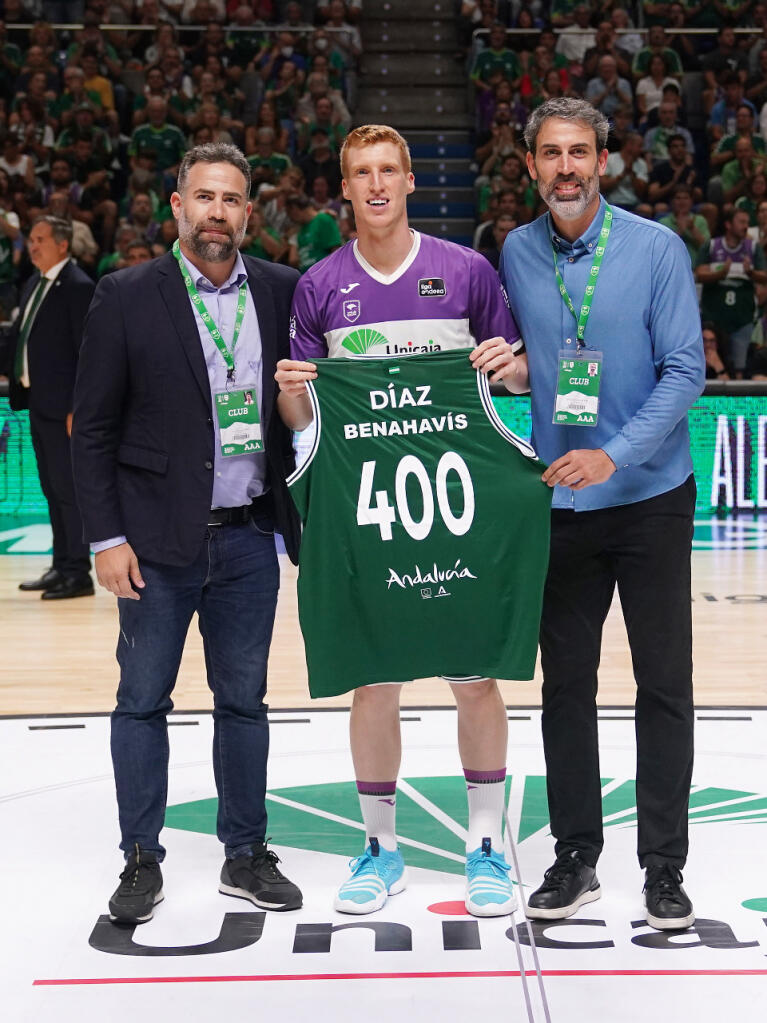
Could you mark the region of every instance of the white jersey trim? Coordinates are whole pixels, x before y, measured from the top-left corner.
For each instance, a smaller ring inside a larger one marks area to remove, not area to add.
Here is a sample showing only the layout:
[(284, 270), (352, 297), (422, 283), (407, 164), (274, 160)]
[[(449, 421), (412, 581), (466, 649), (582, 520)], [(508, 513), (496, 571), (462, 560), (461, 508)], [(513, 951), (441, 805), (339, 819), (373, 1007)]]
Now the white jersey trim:
[(477, 371), (477, 383), (480, 399), (491, 424), (502, 437), (514, 445), (527, 457), (533, 459), (537, 458), (536, 452), (528, 442), (511, 431), (501, 419), (492, 401), (489, 382), (486, 374)]
[(299, 480), (316, 456), (319, 445), (321, 430), (321, 414), (320, 407), (315, 388), (311, 381), (306, 381), (306, 386), (313, 411), (313, 421), (315, 429), (312, 446), (306, 458), (301, 465), (296, 468), (293, 473), (287, 477), (286, 482), (289, 487)]
[(389, 275), (383, 274), (370, 264), (359, 251), (357, 238), (353, 243), (353, 255), (364, 271), (377, 282), (383, 285), (388, 285), (394, 283), (405, 274), (413, 263), (420, 249), (421, 236), (417, 231), (410, 229), (413, 236), (413, 241), (410, 251), (398, 268)]

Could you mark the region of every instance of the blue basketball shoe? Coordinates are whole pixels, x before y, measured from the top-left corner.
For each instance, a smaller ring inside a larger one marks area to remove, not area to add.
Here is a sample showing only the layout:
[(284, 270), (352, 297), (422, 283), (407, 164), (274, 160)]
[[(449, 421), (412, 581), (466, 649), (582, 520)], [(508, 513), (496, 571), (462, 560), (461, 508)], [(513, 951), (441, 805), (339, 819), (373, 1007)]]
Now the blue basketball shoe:
[(465, 902), (466, 908), (473, 916), (484, 917), (501, 916), (511, 914), (518, 907), (509, 875), (510, 869), (503, 856), (492, 850), (490, 838), (483, 838), (481, 847), (468, 854), (466, 864), (466, 889)]
[(407, 881), (407, 873), (401, 853), (397, 850), (391, 852), (381, 848), (377, 839), (371, 836), (369, 846), (362, 855), (350, 861), (349, 865), (351, 872), (350, 876), (340, 887), (335, 898), (334, 907), (337, 911), (350, 914), (367, 914), (377, 911), (383, 907), (389, 895), (397, 894), (405, 889)]

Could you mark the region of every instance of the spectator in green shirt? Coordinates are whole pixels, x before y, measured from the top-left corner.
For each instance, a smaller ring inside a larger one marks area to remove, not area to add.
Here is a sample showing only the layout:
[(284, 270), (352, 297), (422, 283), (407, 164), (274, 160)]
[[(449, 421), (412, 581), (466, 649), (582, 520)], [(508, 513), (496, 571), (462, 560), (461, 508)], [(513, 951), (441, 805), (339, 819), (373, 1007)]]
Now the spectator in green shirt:
[(332, 100), (325, 96), (318, 96), (314, 103), (313, 116), (308, 122), (301, 124), (299, 131), (299, 148), (303, 153), (308, 148), (311, 137), (318, 128), (325, 131), (332, 149), (338, 154), (348, 132), (334, 111)]
[(749, 138), (737, 138), (734, 149), (734, 158), (724, 165), (721, 172), (721, 183), (724, 201), (728, 203), (734, 203), (737, 198), (747, 193), (751, 179), (756, 173), (764, 171), (765, 163), (764, 157), (757, 157)]
[(289, 263), (302, 273), (341, 246), (342, 240), (337, 220), (331, 213), (315, 211), (306, 195), (294, 195), (287, 198), (286, 207), (290, 219), (299, 226), (296, 235), (290, 240)]
[(735, 115), (735, 133), (723, 136), (716, 145), (710, 157), (710, 164), (712, 169), (724, 166), (728, 162), (733, 159), (736, 144), (739, 138), (744, 138), (750, 141), (755, 154), (765, 154), (765, 141), (754, 132), (754, 114), (753, 109), (750, 105), (743, 103), (737, 107)]
[(148, 101), (151, 97), (156, 96), (165, 100), (167, 104), (167, 115), (169, 120), (181, 128), (185, 125), (185, 116), (189, 104), (188, 100), (175, 89), (168, 87), (162, 70), (159, 66), (155, 65), (147, 69), (145, 76), (145, 85), (142, 92), (133, 97), (133, 106), (132, 123), (134, 128), (146, 121), (147, 117), (146, 109)]
[(522, 72), (521, 64), (518, 55), (506, 46), (506, 27), (499, 23), (494, 23), (489, 32), (489, 45), (477, 55), (471, 71), (471, 78), (477, 90), (486, 91), (490, 89), (490, 79), (494, 72), (500, 70), (505, 78), (516, 88)]
[(751, 176), (746, 194), (738, 198), (735, 203), (735, 208), (746, 211), (749, 215), (749, 227), (758, 227), (757, 211), (760, 205), (767, 197), (767, 178), (763, 169)]
[(71, 125), (74, 120), (75, 110), (83, 103), (89, 103), (93, 109), (96, 121), (100, 122), (105, 118), (101, 103), (100, 93), (85, 88), (85, 72), (78, 66), (73, 65), (65, 68), (63, 72), (64, 90), (52, 105), (51, 112), (59, 123), (60, 128), (65, 128)]
[(677, 52), (666, 45), (666, 33), (662, 25), (654, 25), (648, 30), (648, 44), (636, 53), (632, 65), (632, 73), (636, 81), (648, 74), (651, 56), (658, 54), (664, 59), (667, 75), (676, 78), (681, 79), (683, 71), (681, 61)]
[(136, 169), (138, 153), (150, 151), (154, 152), (156, 159), (156, 169), (169, 177), (175, 177), (181, 160), (187, 148), (185, 138), (179, 128), (167, 122), (167, 102), (160, 96), (151, 96), (146, 103), (147, 123), (138, 126), (133, 132), (128, 149), (128, 154), (131, 160), (131, 168)]
[(684, 243), (690, 256), (691, 266), (695, 265), (699, 251), (710, 239), (710, 233), (707, 221), (703, 216), (692, 212), (693, 202), (693, 191), (687, 184), (678, 184), (674, 191), (671, 200), (671, 213), (661, 218), (659, 222), (677, 234)]
[(275, 131), (269, 127), (261, 127), (256, 134), (256, 144), (255, 151), (247, 155), (247, 159), (253, 171), (259, 171), (267, 166), (272, 171), (267, 180), (276, 180), (292, 165), (289, 157), (285, 153), (276, 152), (274, 148), (275, 138)]
[(246, 228), (246, 232), (240, 247), (240, 251), (247, 255), (273, 262), (279, 262), (288, 250), (288, 243), (272, 228), (265, 224), (263, 212), (258, 204), (254, 203)]

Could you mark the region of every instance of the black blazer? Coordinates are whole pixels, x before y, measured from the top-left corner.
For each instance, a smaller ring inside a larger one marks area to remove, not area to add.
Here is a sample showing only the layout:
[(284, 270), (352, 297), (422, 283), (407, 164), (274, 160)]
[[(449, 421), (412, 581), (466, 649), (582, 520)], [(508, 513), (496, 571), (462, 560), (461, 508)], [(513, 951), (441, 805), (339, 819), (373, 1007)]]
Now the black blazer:
[[(16, 411), (27, 409), (46, 418), (63, 420), (73, 409), (73, 395), (79, 352), (82, 342), (85, 318), (94, 292), (94, 282), (71, 260), (63, 267), (37, 311), (28, 340), (27, 354), (31, 387), (27, 389), (14, 379), (13, 365), (9, 366), (9, 396), (11, 408)], [(22, 291), (19, 314), (13, 328), (14, 332), (10, 350), (13, 358), (20, 342), (20, 328), (26, 307), (41, 277), (36, 273), (26, 283)]]
[[(175, 257), (170, 252), (156, 260), (108, 275), (99, 282), (88, 314), (76, 383), (72, 448), (76, 494), (89, 543), (125, 535), (139, 558), (176, 566), (188, 565), (197, 556), (204, 538), (213, 492), (214, 434), (211, 390), (195, 318)], [(284, 537), (288, 555), (297, 562), (300, 524), (284, 480), (294, 468), (292, 434), (282, 423), (276, 409), (275, 362), (289, 355), (290, 302), (299, 275), (293, 269), (244, 256), (251, 292), (258, 317), (263, 349), (263, 405), (261, 417), (267, 462), (267, 481), (272, 495), (275, 524)]]

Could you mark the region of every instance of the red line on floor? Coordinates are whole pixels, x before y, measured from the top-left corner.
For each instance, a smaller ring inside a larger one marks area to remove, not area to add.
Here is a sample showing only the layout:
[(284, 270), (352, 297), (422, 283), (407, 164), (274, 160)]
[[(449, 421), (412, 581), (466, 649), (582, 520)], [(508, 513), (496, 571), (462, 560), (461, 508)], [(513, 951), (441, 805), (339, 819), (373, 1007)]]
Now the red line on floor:
[[(520, 971), (441, 971), (437, 972), (392, 972), (370, 973), (244, 975), (222, 976), (173, 976), (106, 978), (66, 978), (38, 979), (33, 982), (33, 986), (53, 986), (166, 983), (211, 983), (289, 981), (408, 979), (503, 978), (520, 977)], [(708, 977), (731, 976), (767, 976), (767, 969), (670, 970), (542, 970), (543, 977)], [(535, 970), (528, 970), (525, 975), (535, 977)]]

